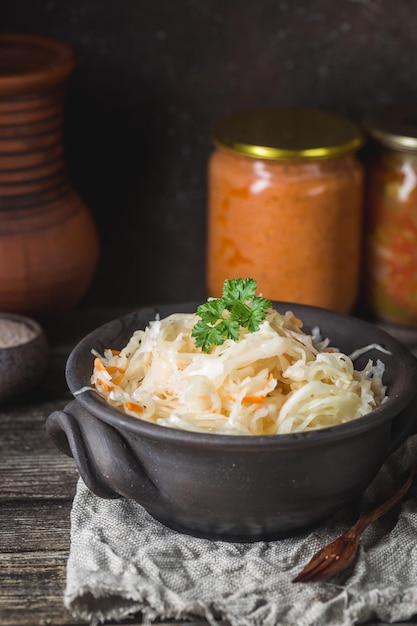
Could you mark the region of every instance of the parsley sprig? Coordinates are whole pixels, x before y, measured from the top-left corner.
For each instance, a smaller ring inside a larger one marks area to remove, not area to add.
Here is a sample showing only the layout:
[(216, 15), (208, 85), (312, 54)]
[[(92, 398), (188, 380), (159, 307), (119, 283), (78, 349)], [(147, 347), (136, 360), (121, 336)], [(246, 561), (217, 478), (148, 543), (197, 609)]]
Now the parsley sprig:
[(245, 328), (251, 332), (258, 330), (260, 324), (265, 318), (267, 309), (272, 307), (271, 301), (256, 295), (257, 282), (251, 278), (242, 279), (238, 278), (224, 281), (222, 298), (211, 299), (197, 308), (197, 314), (200, 318), (192, 330), (192, 336), (195, 340), (195, 344), (205, 352), (210, 352), (213, 345), (222, 345), (226, 339), (238, 340), (240, 328)]

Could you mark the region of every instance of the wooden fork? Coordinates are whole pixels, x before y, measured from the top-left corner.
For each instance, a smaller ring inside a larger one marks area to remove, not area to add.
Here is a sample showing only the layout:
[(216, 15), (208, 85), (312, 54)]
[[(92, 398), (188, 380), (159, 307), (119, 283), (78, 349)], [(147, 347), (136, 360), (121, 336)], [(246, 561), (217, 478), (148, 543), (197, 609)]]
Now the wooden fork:
[(417, 464), (403, 474), (395, 487), (383, 498), (379, 504), (362, 514), (354, 525), (335, 540), (316, 553), (300, 573), (291, 582), (313, 582), (327, 579), (344, 570), (354, 561), (357, 551), (361, 535), (368, 526), (389, 510), (403, 498), (409, 489), (417, 473)]

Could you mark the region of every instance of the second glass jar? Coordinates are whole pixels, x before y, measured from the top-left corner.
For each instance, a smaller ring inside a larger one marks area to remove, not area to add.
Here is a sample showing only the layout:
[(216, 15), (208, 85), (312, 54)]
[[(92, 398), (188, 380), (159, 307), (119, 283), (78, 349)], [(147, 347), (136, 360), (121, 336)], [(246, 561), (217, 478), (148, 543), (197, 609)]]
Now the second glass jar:
[(404, 324), (417, 327), (417, 122), (415, 114), (417, 106), (395, 106), (369, 115), (363, 123), (373, 140), (372, 149), (367, 164), (365, 216), (366, 220), (364, 300), (366, 301), (372, 314), (379, 320)]
[(358, 127), (344, 117), (313, 110), (287, 110), (277, 109), (245, 112), (225, 119), (215, 128), (213, 139), (216, 146), (209, 163), (208, 251), (207, 268), (208, 294), (213, 297), (221, 296), (224, 280), (237, 277), (252, 277), (257, 281), (259, 292), (271, 299), (320, 306), (346, 313), (351, 311), (358, 295), (361, 245), (363, 170), (355, 153), (364, 141)]

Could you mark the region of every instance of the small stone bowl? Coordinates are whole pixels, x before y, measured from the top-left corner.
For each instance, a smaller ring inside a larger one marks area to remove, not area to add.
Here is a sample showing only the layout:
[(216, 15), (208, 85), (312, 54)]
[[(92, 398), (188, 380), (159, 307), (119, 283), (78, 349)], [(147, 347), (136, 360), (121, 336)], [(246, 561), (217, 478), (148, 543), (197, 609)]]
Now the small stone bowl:
[(46, 370), (49, 354), (48, 343), (43, 329), (35, 320), (21, 315), (9, 313), (0, 313), (0, 403), (8, 400), (31, 389), (40, 381)]

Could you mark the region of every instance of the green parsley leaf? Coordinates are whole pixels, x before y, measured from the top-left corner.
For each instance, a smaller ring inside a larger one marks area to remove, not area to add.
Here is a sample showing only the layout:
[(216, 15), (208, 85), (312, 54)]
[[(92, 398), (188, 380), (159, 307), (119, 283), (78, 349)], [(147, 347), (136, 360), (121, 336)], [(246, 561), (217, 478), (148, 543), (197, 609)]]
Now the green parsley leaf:
[(222, 299), (226, 305), (230, 303), (233, 304), (237, 301), (242, 301), (253, 300), (256, 296), (257, 283), (254, 279), (248, 278), (246, 279), (232, 279), (224, 281)]
[(192, 336), (194, 337), (196, 346), (201, 348), (204, 352), (210, 352), (213, 345), (220, 345), (224, 342), (224, 338), (222, 333), (215, 327), (211, 326), (201, 319), (197, 323), (194, 327), (192, 331)]
[(208, 300), (205, 304), (201, 305), (197, 308), (197, 314), (207, 323), (215, 324), (217, 322), (221, 319), (225, 307), (223, 303), (220, 299), (211, 299), (213, 300)]
[(192, 331), (192, 335), (195, 340), (196, 346), (201, 348), (204, 352), (210, 352), (213, 346), (223, 344), (227, 339), (238, 340), (240, 328), (245, 328), (251, 332), (258, 330), (260, 324), (265, 318), (267, 309), (272, 307), (271, 301), (256, 295), (257, 282), (251, 278), (245, 279), (231, 279), (224, 282), (222, 298), (211, 299), (197, 308), (197, 314), (200, 318)]

